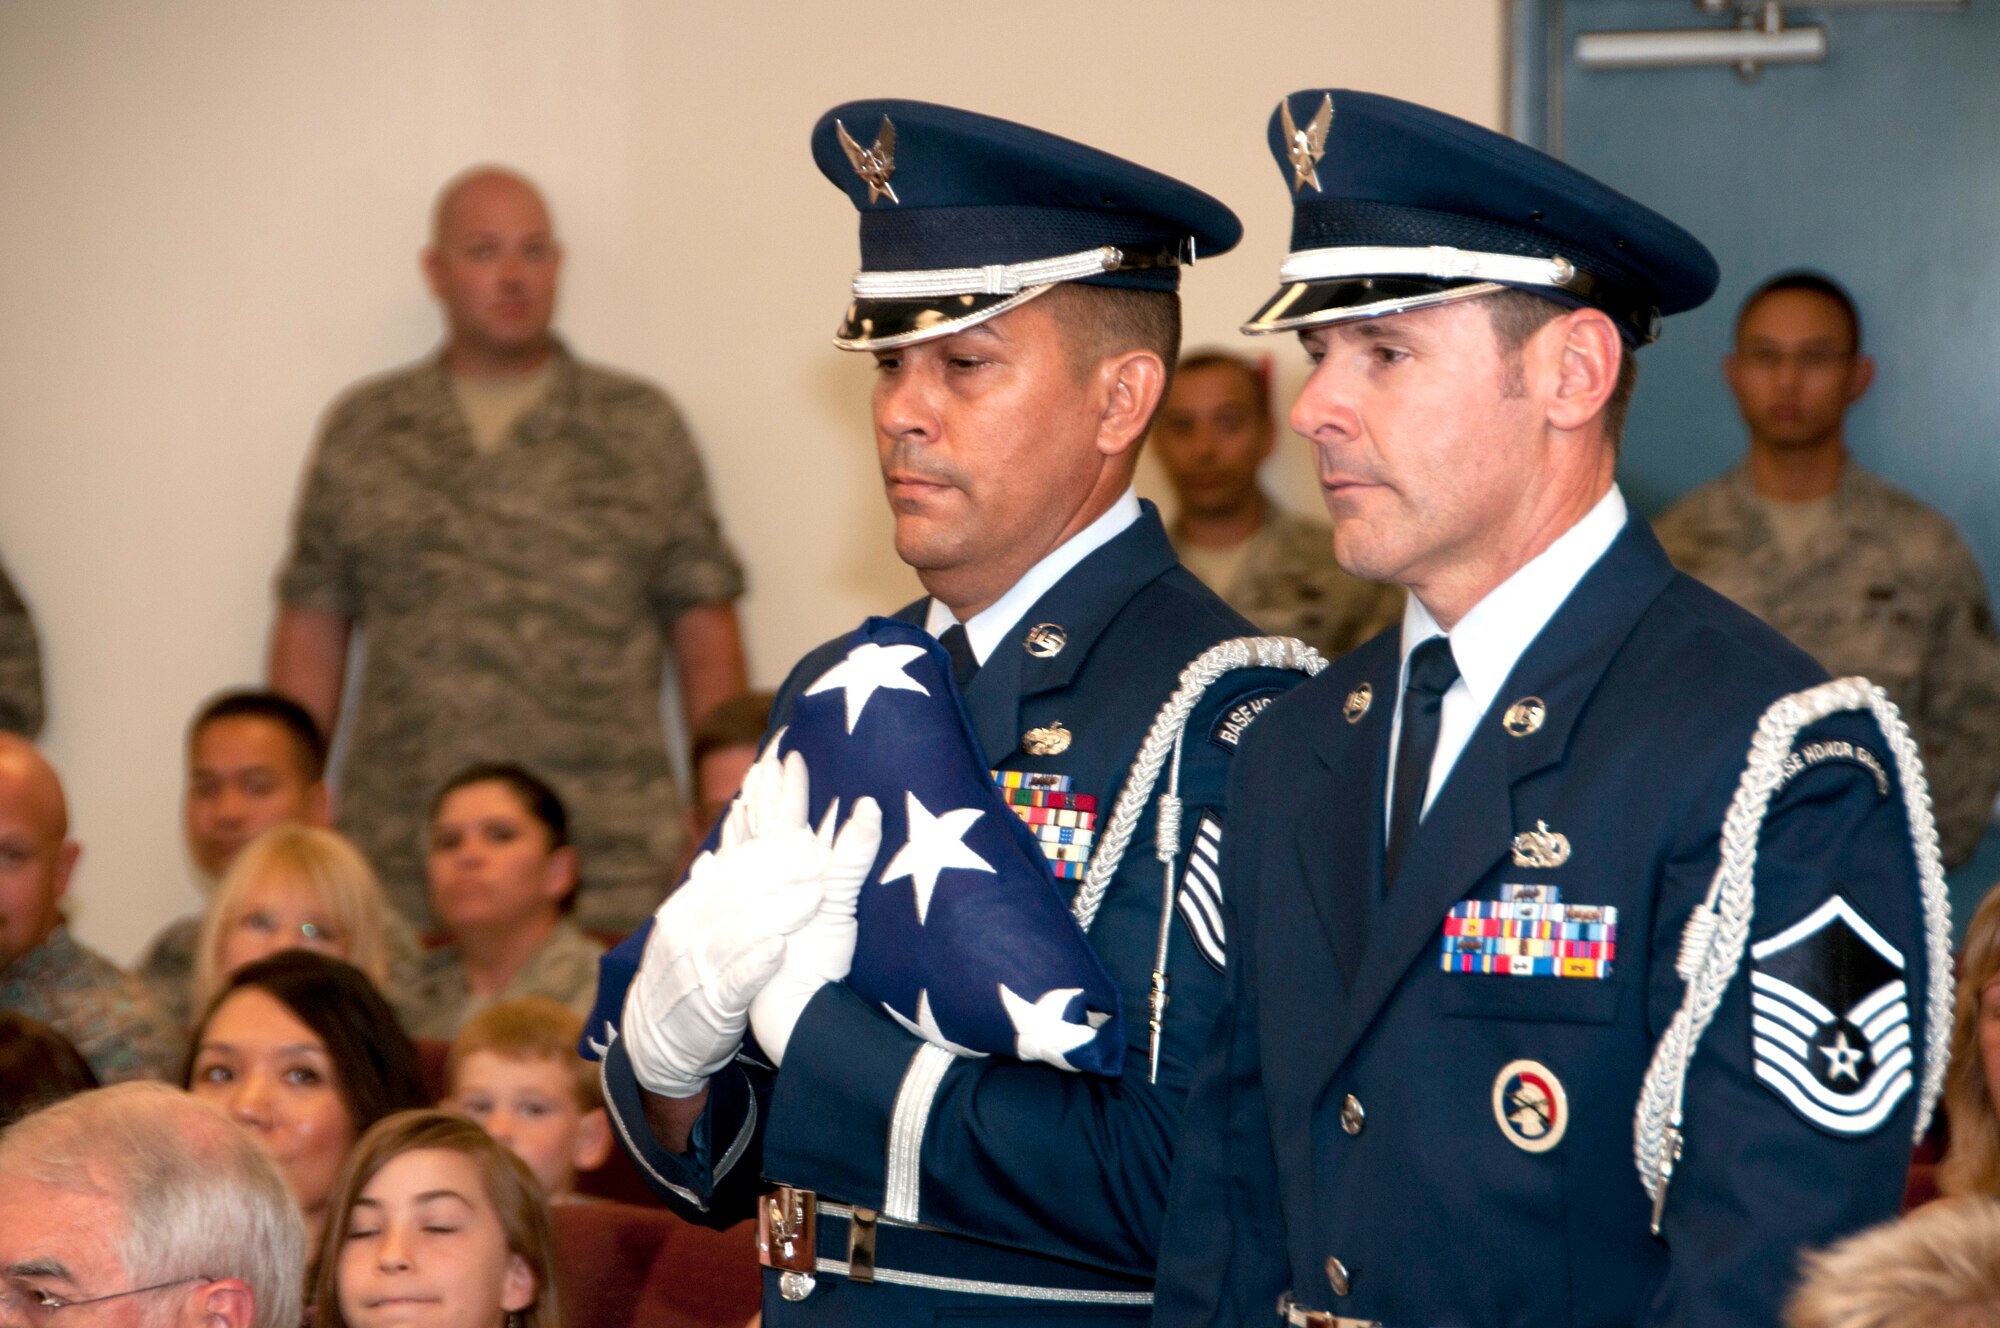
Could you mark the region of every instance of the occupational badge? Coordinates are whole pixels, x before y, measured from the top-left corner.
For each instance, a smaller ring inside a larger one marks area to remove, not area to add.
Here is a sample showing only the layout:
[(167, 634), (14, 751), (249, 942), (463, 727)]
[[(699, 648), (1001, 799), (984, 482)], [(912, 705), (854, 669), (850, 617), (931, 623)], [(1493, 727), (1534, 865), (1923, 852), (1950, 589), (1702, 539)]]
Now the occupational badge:
[(870, 204), (885, 196), (893, 203), (901, 204), (889, 182), (895, 170), (894, 158), (895, 134), (893, 123), (884, 114), (873, 146), (863, 149), (840, 121), (835, 120), (838, 139), (856, 174), (868, 185)]
[(1509, 1143), (1528, 1153), (1544, 1153), (1556, 1147), (1567, 1132), (1568, 1108), (1565, 1090), (1556, 1075), (1542, 1063), (1526, 1059), (1509, 1062), (1497, 1075), (1492, 1088), (1492, 1106), (1497, 1124)]
[(1299, 129), (1293, 119), (1288, 99), (1280, 102), (1281, 130), (1285, 138), (1289, 160), (1293, 170), (1295, 193), (1310, 184), (1316, 191), (1322, 189), (1315, 167), (1324, 156), (1333, 113), (1331, 98), (1329, 94), (1323, 97), (1322, 104), (1303, 130)]
[(1505, 730), (1509, 735), (1518, 738), (1526, 737), (1538, 731), (1544, 724), (1546, 717), (1546, 705), (1540, 697), (1529, 696), (1516, 701), (1504, 713), (1502, 722)]
[(1512, 862), (1517, 867), (1546, 870), (1562, 867), (1571, 857), (1571, 846), (1566, 836), (1549, 828), (1545, 820), (1538, 820), (1536, 830), (1517, 833), (1511, 841)]
[(1803, 919), (1751, 947), (1752, 1057), (1757, 1078), (1812, 1124), (1836, 1136), (1871, 1134), (1886, 1121), (1914, 1084), (1904, 956), (1843, 897), (1836, 893)]
[(1030, 629), (1023, 640), (1023, 645), (1028, 654), (1036, 658), (1050, 658), (1059, 654), (1066, 645), (1067, 637), (1065, 629), (1058, 624), (1045, 622), (1037, 624)]
[(1350, 692), (1343, 706), (1343, 715), (1347, 723), (1353, 724), (1359, 721), (1368, 711), (1372, 703), (1372, 686), (1366, 682), (1361, 682)]
[(1031, 756), (1049, 756), (1058, 755), (1067, 750), (1071, 743), (1073, 735), (1059, 720), (1047, 726), (1031, 728), (1022, 737), (1022, 751)]

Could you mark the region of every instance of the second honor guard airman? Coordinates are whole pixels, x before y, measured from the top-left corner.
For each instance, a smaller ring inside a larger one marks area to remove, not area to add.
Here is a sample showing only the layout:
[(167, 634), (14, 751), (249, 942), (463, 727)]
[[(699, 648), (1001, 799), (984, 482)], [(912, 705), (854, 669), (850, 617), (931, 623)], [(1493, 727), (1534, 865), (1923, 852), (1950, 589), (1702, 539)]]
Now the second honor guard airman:
[(1760, 621), (1674, 570), (1613, 479), (1633, 352), (1714, 291), (1718, 268), (1698, 240), (1662, 216), (1546, 155), (1456, 118), (1381, 96), (1319, 88), (1283, 99), (1268, 135), (1295, 217), (1280, 290), (1245, 331), (1297, 334), (1314, 366), (1291, 417), (1312, 444), (1342, 566), (1410, 590), (1401, 631), (1367, 643), (1270, 707), (1244, 740), (1223, 870), (1230, 999), (1190, 1096), (1160, 1260), (1158, 1323), (1353, 1326), (1772, 1325), (1796, 1276), (1799, 1253), (1896, 1214), (1914, 1134), (1935, 1099), (1950, 1022), (1936, 841), (1914, 747), (1895, 713), (1866, 685), (1839, 684)]

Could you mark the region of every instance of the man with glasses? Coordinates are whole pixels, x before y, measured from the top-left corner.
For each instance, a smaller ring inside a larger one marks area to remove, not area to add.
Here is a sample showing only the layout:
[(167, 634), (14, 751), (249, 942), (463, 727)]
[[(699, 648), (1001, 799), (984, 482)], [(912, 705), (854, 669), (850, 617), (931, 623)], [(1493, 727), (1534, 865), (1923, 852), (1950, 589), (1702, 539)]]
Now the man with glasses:
[(2000, 646), (1983, 577), (1971, 551), (1946, 517), (1853, 463), (1844, 441), (1844, 416), (1872, 385), (1875, 363), (1862, 351), (1859, 313), (1848, 291), (1821, 273), (1790, 270), (1769, 278), (1746, 299), (1737, 317), (1735, 349), (1722, 364), (1751, 438), (1746, 463), (1692, 491), (1660, 518), (1656, 533), (1673, 563), (1771, 624), (1836, 676), (1863, 675), (1885, 687), (1916, 733), (1929, 775), (1946, 866), (1971, 858), (1990, 815), (2000, 777)]
[(298, 1211), (277, 1170), (250, 1138), (215, 1108), (159, 1084), (128, 1084), (84, 1094), (30, 1115), (0, 1135), (0, 1328), (166, 1327), (294, 1328), (300, 1321), (305, 1237)]

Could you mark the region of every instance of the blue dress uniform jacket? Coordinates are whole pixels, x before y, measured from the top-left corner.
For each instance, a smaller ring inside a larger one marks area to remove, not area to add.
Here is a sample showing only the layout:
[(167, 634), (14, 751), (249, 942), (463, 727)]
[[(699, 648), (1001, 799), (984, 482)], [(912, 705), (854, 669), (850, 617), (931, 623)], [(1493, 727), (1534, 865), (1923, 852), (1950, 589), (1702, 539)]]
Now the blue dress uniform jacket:
[[(1277, 1300), (1402, 1328), (1465, 1325), (1772, 1325), (1796, 1274), (1798, 1253), (1896, 1213), (1912, 1140), (1914, 1089), (1870, 1133), (1821, 1130), (1758, 1079), (1753, 1061), (1748, 954), (1693, 1062), (1686, 1092), (1686, 1143), (1656, 1240), (1633, 1158), (1633, 1114), (1654, 1045), (1683, 997), (1675, 962), (1685, 921), (1716, 871), (1720, 829), (1760, 714), (1772, 700), (1825, 679), (1813, 662), (1759, 622), (1670, 567), (1646, 524), (1635, 516), (1522, 657), (1416, 830), (1395, 888), (1383, 896), (1384, 791), (1401, 656), (1396, 633), (1382, 634), (1275, 704), (1254, 729), (1232, 778), (1233, 826), (1223, 870), (1231, 936), (1228, 1003), (1191, 1093), (1161, 1256), (1156, 1323), (1273, 1325)], [(1872, 718), (1837, 714), (1799, 737), (1848, 737), (1889, 768), (1886, 789), (1863, 757), (1810, 764), (1775, 796), (1759, 846), (1753, 948), (1840, 894), (1904, 955), (1915, 1029), (1927, 980), (1916, 870), (1894, 765)], [(1616, 956), (1606, 979), (1445, 972), (1442, 927), (1461, 901), (1501, 899), (1506, 883), (1557, 885), (1565, 902), (1617, 908)], [(1495, 1080), (1519, 1060), (1539, 1062), (1567, 1092), (1567, 1132), (1548, 1151), (1528, 1152), (1502, 1131)], [(1562, 866), (1516, 866), (1512, 839), (1543, 824), (1571, 844)], [(1503, 721), (1513, 699), (1542, 699), (1545, 722), (1517, 737)], [(1373, 704), (1348, 703), (1368, 683)]]
[[(891, 1159), (892, 1118), (921, 1041), (839, 983), (826, 986), (805, 1010), (777, 1075), (741, 1060), (712, 1080), (710, 1105), (685, 1155), (669, 1155), (648, 1135), (630, 1063), (614, 1041), (604, 1063), (608, 1101), (622, 1138), (665, 1201), (694, 1219), (725, 1225), (749, 1214), (765, 1179), (818, 1192), (820, 1257), (847, 1260), (847, 1223), (826, 1202), (883, 1209), (890, 1165), (916, 1163), (919, 1228), (880, 1226), (877, 1266), (919, 1275), (1088, 1293), (1051, 1302), (849, 1279), (825, 1272), (803, 1302), (781, 1300), (767, 1272), (766, 1323), (930, 1323), (939, 1310), (977, 1311), (984, 1323), (1068, 1321), (1071, 1316), (1143, 1322), (1182, 1099), (1222, 998), (1222, 974), (1196, 950), (1192, 933), (1177, 914), (1169, 947), (1170, 995), (1157, 1083), (1148, 1082), (1148, 999), (1163, 902), (1163, 870), (1151, 851), (1156, 813), (1149, 807), (1088, 935), (1120, 989), (1130, 1045), (1122, 1078), (1114, 1081), (1001, 1058), (953, 1061), (936, 1089), (914, 1158)], [(1070, 775), (1074, 792), (1093, 794), (1104, 823), (1146, 731), (1186, 665), (1212, 644), (1256, 631), (1179, 566), (1151, 505), (1137, 522), (1082, 561), (1031, 609), (967, 686), (964, 700), (992, 768)], [(1183, 855), (1204, 814), (1221, 823), (1228, 767), (1247, 716), (1301, 675), (1248, 669), (1220, 679), (1190, 718), (1182, 776)], [(810, 654), (786, 680), (773, 715), (779, 724), (800, 692), (842, 656), (841, 641)], [(1059, 723), (1073, 735), (1066, 751), (1041, 758), (1023, 754), (1024, 732)], [(1067, 641), (1058, 653), (1040, 658), (1023, 648), (1025, 633), (1044, 622), (1060, 625)], [(921, 623), (924, 601), (898, 615)]]

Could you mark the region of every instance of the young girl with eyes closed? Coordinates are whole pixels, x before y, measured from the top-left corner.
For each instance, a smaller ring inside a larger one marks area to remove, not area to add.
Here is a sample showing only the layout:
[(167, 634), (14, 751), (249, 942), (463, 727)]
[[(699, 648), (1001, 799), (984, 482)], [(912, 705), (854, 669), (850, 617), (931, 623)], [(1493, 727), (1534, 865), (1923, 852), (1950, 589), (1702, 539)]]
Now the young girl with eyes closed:
[(403, 1112), (379, 1122), (357, 1144), (342, 1173), (320, 1250), (314, 1289), (318, 1328), (562, 1328), (559, 1301), (553, 1278), (553, 1247), (545, 1203), (527, 1166), (467, 1118), (441, 1110)]

